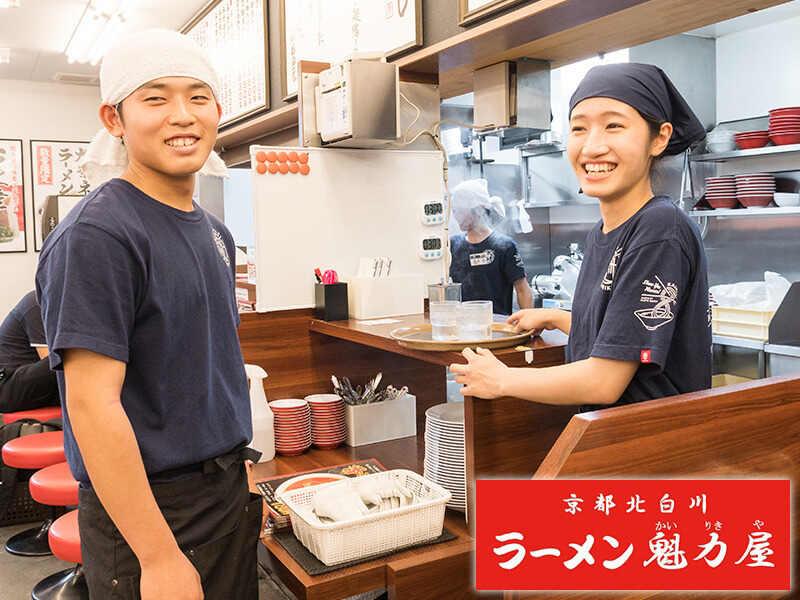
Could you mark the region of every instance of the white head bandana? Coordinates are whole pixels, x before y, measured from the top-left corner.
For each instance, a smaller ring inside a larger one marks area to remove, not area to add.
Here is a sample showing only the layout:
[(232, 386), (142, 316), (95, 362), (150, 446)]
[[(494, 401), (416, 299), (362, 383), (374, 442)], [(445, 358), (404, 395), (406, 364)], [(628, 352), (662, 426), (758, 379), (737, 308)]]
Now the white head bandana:
[[(453, 205), (458, 206), (464, 210), (473, 212), (474, 216), (481, 220), (488, 226), (492, 226), (504, 219), (506, 214), (504, 204), (498, 196), (490, 196), (488, 189), (488, 183), (486, 179), (475, 179), (465, 181), (457, 185), (452, 192)], [(479, 208), (485, 209), (481, 211), (475, 211)]]
[[(162, 77), (190, 77), (208, 84), (218, 102), (220, 97), (218, 77), (207, 54), (189, 37), (173, 31), (153, 29), (127, 36), (104, 55), (100, 70), (101, 103), (115, 106), (144, 84)], [(121, 139), (114, 137), (104, 127), (94, 137), (86, 153), (79, 164), (92, 189), (104, 182), (123, 173), (128, 163), (127, 152)], [(221, 158), (213, 151), (201, 169), (200, 174), (222, 177), (227, 176), (227, 170)]]

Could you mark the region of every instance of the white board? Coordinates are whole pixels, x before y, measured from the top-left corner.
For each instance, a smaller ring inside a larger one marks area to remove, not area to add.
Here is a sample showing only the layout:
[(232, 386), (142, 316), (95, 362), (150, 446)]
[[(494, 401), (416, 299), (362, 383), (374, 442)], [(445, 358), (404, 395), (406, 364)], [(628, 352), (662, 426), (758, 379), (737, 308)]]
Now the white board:
[(420, 259), (418, 251), (422, 237), (429, 234), (443, 235), (443, 227), (422, 225), (423, 202), (443, 199), (442, 156), (438, 151), (365, 150), (318, 148), (295, 148), (251, 146), (251, 164), (255, 166), (257, 152), (308, 152), (309, 175), (252, 172), (256, 257), (257, 294), (256, 311), (261, 312), (312, 307), (314, 303), (314, 269), (335, 269), (343, 281), (356, 273), (360, 256), (383, 256), (392, 258), (392, 274), (422, 273), (427, 283), (437, 283), (442, 275), (442, 260), (428, 261)]

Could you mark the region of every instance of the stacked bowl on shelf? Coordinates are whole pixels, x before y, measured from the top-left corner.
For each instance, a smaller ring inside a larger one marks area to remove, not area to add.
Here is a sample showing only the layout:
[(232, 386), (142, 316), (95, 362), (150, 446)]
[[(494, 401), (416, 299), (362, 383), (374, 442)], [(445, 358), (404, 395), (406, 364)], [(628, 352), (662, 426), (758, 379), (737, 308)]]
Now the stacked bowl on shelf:
[(736, 133), (734, 137), (736, 146), (740, 149), (751, 149), (765, 147), (769, 141), (769, 131), (765, 130), (758, 130), (756, 131), (748, 131)]
[(770, 174), (747, 174), (735, 175), (736, 198), (739, 203), (746, 207), (767, 207), (773, 200), (775, 189), (775, 177)]
[(734, 176), (720, 176), (718, 177), (708, 177), (705, 179), (706, 185), (706, 199), (708, 203), (712, 208), (717, 209), (734, 208), (738, 207), (736, 188), (736, 184)]
[(292, 456), (301, 454), (309, 448), (312, 442), (311, 411), (308, 401), (301, 399), (280, 399), (268, 403), (274, 415), (275, 439), (276, 452), (285, 456)]
[(316, 394), (305, 397), (311, 409), (311, 425), (312, 443), (318, 448), (325, 450), (334, 449), (343, 443), (347, 436), (345, 417), (345, 402), (336, 394)]
[(769, 139), (776, 145), (796, 144), (800, 143), (800, 107), (785, 107), (773, 109), (769, 111)]
[(451, 493), (451, 501), (447, 504), (448, 508), (464, 512), (466, 511), (466, 473), (464, 419), (464, 402), (455, 402), (436, 405), (426, 410), (424, 477), (442, 486)]

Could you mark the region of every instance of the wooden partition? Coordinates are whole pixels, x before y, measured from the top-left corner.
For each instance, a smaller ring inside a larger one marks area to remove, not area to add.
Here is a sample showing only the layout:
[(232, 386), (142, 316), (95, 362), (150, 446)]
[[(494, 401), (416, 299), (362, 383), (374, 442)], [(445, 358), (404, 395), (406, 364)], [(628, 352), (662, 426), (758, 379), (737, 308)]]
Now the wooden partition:
[[(795, 482), (800, 474), (800, 378), (771, 378), (766, 380), (583, 414), (573, 417), (536, 472), (536, 479), (571, 478), (721, 478), (742, 476), (788, 478)], [(606, 600), (664, 600), (706, 598), (717, 600), (763, 598), (796, 598), (795, 593), (745, 593), (634, 592), (622, 594), (602, 594)], [(596, 593), (528, 593), (506, 593), (506, 600), (534, 598), (582, 600), (599, 597)], [(793, 556), (796, 564), (798, 559), (798, 512), (800, 496), (793, 492)]]

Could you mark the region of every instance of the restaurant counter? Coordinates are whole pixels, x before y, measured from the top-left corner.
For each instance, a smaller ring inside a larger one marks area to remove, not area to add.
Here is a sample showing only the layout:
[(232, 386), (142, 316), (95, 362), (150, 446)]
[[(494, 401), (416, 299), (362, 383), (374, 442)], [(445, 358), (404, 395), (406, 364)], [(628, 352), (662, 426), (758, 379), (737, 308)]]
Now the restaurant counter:
[[(546, 478), (605, 477), (686, 477), (772, 474), (794, 478), (800, 467), (800, 379), (774, 378), (766, 380), (577, 415), (577, 408), (541, 405), (510, 397), (487, 401), (465, 396), (465, 440), (469, 518), (448, 509), (444, 525), (458, 537), (450, 542), (410, 550), (319, 576), (310, 576), (273, 540), (265, 539), (260, 561), (300, 598), (338, 598), (386, 586), (390, 598), (435, 599), (476, 597), (472, 585), (474, 480), (486, 477)], [(371, 325), (354, 321), (327, 322), (315, 320), (310, 309), (263, 313), (242, 314), (240, 336), (245, 362), (261, 365), (270, 374), (264, 384), (269, 400), (331, 392), (330, 376), (348, 377), (358, 385), (382, 371), (384, 381), (398, 387), (406, 384), (417, 399), (417, 436), (354, 448), (343, 446), (332, 451), (311, 450), (298, 457), (281, 457), (256, 467), (256, 477), (266, 477), (346, 463), (355, 459), (376, 458), (388, 468), (407, 468), (423, 472), (425, 409), (446, 401), (445, 366), (464, 359), (457, 353), (416, 351), (401, 347), (388, 335), (392, 329), (422, 320), (422, 315), (398, 318), (398, 323)], [(508, 365), (538, 367), (563, 363), (566, 336), (548, 331), (522, 349), (497, 350), (496, 355)], [(626, 600), (674, 597), (657, 591), (604, 595), (604, 598)], [(542, 598), (591, 598), (597, 594), (549, 593)], [(479, 597), (534, 598), (542, 595), (505, 593)], [(714, 600), (725, 600), (726, 596), (715, 593)], [(709, 597), (698, 593), (681, 598)], [(785, 596), (773, 594), (758, 597), (777, 598)]]

